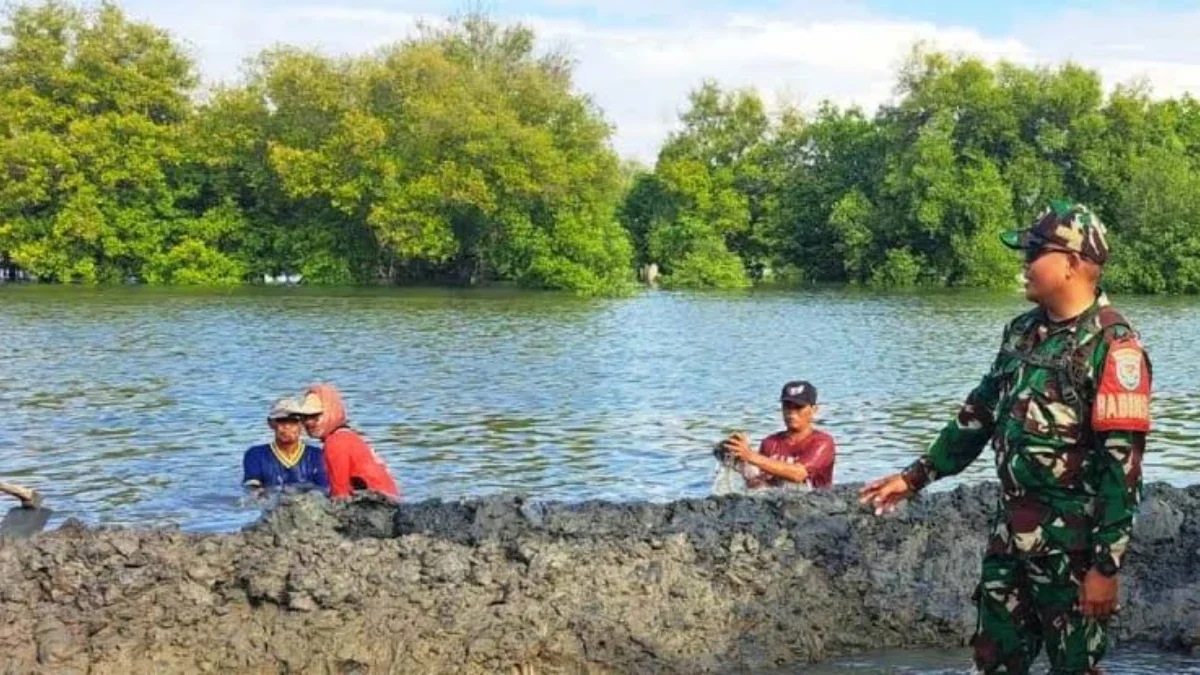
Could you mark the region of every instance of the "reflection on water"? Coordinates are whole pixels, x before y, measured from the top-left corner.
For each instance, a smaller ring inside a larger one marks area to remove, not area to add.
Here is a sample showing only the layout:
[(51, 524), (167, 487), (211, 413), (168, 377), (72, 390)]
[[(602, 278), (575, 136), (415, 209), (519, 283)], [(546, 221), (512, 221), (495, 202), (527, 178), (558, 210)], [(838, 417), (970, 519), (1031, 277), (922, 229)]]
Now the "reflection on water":
[[(671, 499), (709, 494), (716, 474), (711, 444), (734, 429), (745, 429), (756, 439), (780, 427), (775, 399), (785, 379), (808, 378), (821, 390), (822, 423), (840, 442), (835, 481), (861, 481), (904, 464), (931, 439), (990, 362), (1004, 322), (1027, 305), (1017, 296), (958, 293), (876, 295), (842, 291), (675, 294), (654, 292), (622, 300), (580, 300), (564, 296), (507, 292), (246, 290), (222, 294), (135, 289), (13, 288), (0, 288), (1, 368), (0, 476), (42, 487), (60, 513), (103, 523), (176, 523), (188, 530), (233, 530), (258, 515), (240, 500), (240, 460), (245, 447), (269, 438), (264, 416), (271, 400), (319, 380), (335, 382), (346, 395), (352, 419), (393, 467), (408, 500), (517, 490), (551, 499)], [(1118, 300), (1153, 350), (1156, 380), (1156, 427), (1148, 460), (1148, 479), (1187, 483), (1196, 467), (1198, 400), (1189, 394), (1200, 371), (1190, 352), (1200, 329), (1200, 304), (1190, 300), (1136, 299)], [(958, 481), (988, 477), (990, 461), (981, 457)]]
[[(892, 651), (861, 655), (789, 671), (802, 675), (965, 675), (972, 672), (970, 650), (913, 650), (909, 651)], [(1164, 653), (1147, 647), (1135, 646), (1117, 646), (1100, 663), (1106, 675), (1178, 675), (1200, 674), (1200, 655)], [(1032, 675), (1045, 675), (1048, 670), (1044, 655), (1031, 669)]]

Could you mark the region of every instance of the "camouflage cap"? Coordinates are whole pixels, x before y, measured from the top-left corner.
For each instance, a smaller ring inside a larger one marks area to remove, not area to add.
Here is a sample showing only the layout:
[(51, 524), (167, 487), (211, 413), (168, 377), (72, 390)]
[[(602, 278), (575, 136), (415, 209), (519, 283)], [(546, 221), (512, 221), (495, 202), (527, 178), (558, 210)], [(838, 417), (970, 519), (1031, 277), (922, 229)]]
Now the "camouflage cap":
[(1046, 248), (1077, 253), (1082, 257), (1100, 265), (1106, 262), (1109, 252), (1105, 227), (1097, 216), (1085, 205), (1072, 202), (1055, 200), (1038, 218), (1032, 227), (1027, 229), (1011, 230), (1001, 234), (1001, 241), (1010, 248), (1021, 250)]

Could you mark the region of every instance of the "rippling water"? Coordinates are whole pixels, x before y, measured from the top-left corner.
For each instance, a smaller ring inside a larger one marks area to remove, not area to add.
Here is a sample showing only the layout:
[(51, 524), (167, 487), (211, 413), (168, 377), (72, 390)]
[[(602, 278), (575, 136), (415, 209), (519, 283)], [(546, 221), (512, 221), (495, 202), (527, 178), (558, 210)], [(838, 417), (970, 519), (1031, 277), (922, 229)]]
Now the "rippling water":
[[(929, 441), (990, 363), (1004, 322), (1027, 306), (1019, 296), (959, 292), (884, 295), (839, 291), (684, 294), (648, 292), (632, 299), (592, 300), (517, 292), (245, 290), (222, 294), (130, 289), (0, 287), (0, 448), (0, 476), (43, 488), (59, 513), (98, 523), (176, 523), (188, 530), (233, 530), (259, 514), (240, 499), (240, 458), (246, 446), (270, 439), (264, 419), (270, 401), (314, 381), (334, 381), (347, 397), (352, 420), (388, 461), (409, 500), (518, 491), (549, 499), (671, 499), (709, 494), (716, 468), (709, 447), (730, 430), (745, 429), (757, 438), (780, 427), (775, 397), (785, 379), (808, 378), (821, 390), (822, 424), (840, 442), (835, 481), (859, 481), (900, 467)], [(1192, 346), (1200, 335), (1200, 301), (1118, 297), (1118, 304), (1143, 332), (1155, 360), (1157, 418), (1146, 477), (1184, 485), (1194, 479), (1199, 411), (1191, 393), (1200, 374)], [(960, 479), (988, 477), (990, 462), (985, 456)]]

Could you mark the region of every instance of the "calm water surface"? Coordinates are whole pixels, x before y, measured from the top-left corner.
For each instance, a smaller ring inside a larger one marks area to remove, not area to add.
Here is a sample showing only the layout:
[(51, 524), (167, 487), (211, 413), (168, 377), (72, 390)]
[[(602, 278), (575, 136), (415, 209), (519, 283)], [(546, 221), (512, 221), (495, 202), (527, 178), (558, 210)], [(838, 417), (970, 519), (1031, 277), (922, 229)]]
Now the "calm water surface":
[[(1018, 295), (966, 293), (887, 295), (832, 291), (677, 294), (651, 291), (631, 299), (595, 300), (516, 292), (244, 290), (226, 294), (133, 289), (94, 290), (41, 287), (0, 287), (0, 476), (42, 488), (60, 513), (96, 523), (177, 524), (188, 530), (233, 530), (260, 513), (240, 499), (241, 455), (247, 446), (270, 439), (264, 416), (272, 400), (314, 381), (333, 381), (347, 398), (352, 420), (390, 464), (408, 500), (519, 491), (544, 499), (674, 499), (711, 493), (715, 466), (709, 446), (732, 429), (747, 429), (755, 439), (780, 427), (775, 399), (784, 380), (801, 377), (817, 383), (823, 405), (821, 422), (840, 442), (835, 481), (860, 481), (900, 467), (927, 444), (990, 363), (1004, 322), (1027, 305)], [(1200, 303), (1193, 300), (1118, 298), (1118, 304), (1143, 332), (1154, 358), (1157, 416), (1146, 477), (1186, 485), (1196, 476), (1200, 407), (1191, 393), (1200, 377), (1194, 346), (1200, 338)], [(990, 461), (984, 456), (958, 480), (988, 478)]]

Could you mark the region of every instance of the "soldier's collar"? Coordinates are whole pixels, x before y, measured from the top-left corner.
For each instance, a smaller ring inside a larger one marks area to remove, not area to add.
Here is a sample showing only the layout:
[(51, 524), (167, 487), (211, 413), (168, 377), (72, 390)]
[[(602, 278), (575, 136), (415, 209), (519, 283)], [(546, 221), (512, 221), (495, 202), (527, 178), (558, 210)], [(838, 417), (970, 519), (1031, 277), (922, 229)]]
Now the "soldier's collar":
[(1077, 332), (1080, 326), (1090, 319), (1096, 316), (1101, 308), (1107, 304), (1107, 298), (1101, 293), (1087, 309), (1073, 317), (1060, 321), (1053, 321), (1044, 307), (1040, 307), (1039, 318), (1041, 324), (1046, 327), (1050, 334), (1062, 331)]

